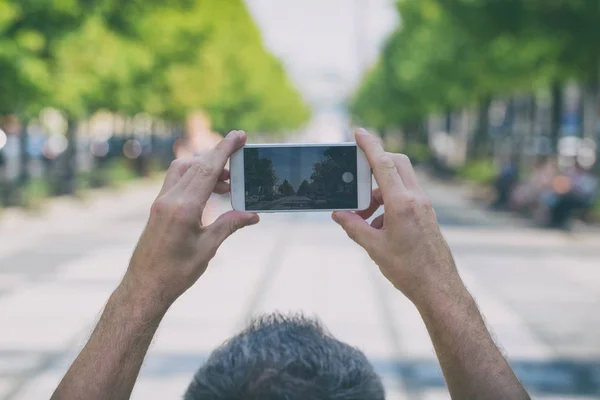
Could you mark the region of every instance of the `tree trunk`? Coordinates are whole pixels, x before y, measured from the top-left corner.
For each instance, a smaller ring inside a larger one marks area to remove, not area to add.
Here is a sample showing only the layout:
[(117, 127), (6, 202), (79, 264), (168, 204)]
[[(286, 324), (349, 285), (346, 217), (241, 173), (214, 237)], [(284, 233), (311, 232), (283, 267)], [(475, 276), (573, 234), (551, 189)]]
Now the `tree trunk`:
[(529, 116), (529, 134), (530, 138), (534, 138), (536, 134), (537, 120), (537, 109), (538, 107), (537, 102), (537, 98), (535, 94), (533, 94), (530, 99)]
[(10, 194), (8, 182), (7, 169), (7, 160), (4, 151), (0, 148), (0, 206), (9, 205), (10, 201)]
[(600, 57), (597, 57), (587, 82), (585, 84), (583, 89), (582, 104), (583, 137), (586, 138), (596, 139), (597, 129), (599, 100), (600, 80)]
[(150, 157), (151, 163), (155, 163), (162, 158), (159, 152), (159, 148), (158, 131), (158, 121), (152, 120), (150, 128)]
[(552, 101), (551, 124), (550, 136), (551, 146), (552, 152), (557, 153), (558, 147), (558, 143), (561, 137), (561, 133), (563, 110), (563, 86), (561, 82), (555, 82), (552, 86)]
[(424, 145), (428, 145), (429, 134), (428, 129), (428, 122), (426, 117), (419, 122), (419, 132), (418, 141), (419, 143)]
[(592, 78), (589, 86), (587, 87), (586, 94), (584, 101), (587, 107), (584, 108), (584, 138), (588, 138), (594, 141), (596, 145), (596, 161), (593, 168), (596, 175), (600, 177), (600, 132), (598, 129), (600, 126), (599, 122), (600, 100), (600, 68), (597, 63), (597, 73)]
[(29, 139), (28, 124), (26, 120), (23, 120), (22, 127), (19, 136), (19, 152), (20, 158), (19, 169), (18, 182), (20, 186), (24, 186), (29, 181), (30, 177), (30, 169), (29, 171), (30, 158), (28, 149), (29, 145)]
[(67, 136), (66, 136), (68, 145), (64, 155), (65, 157), (64, 172), (62, 186), (62, 194), (72, 194), (76, 192), (77, 176), (77, 122), (69, 117), (68, 122)]
[(480, 158), (485, 156), (489, 146), (489, 110), (492, 100), (489, 96), (480, 101), (478, 109), (478, 114), (477, 127), (469, 151), (469, 158)]
[(451, 110), (448, 110), (446, 114), (445, 121), (445, 129), (447, 134), (451, 135), (452, 133), (452, 118), (453, 114)]

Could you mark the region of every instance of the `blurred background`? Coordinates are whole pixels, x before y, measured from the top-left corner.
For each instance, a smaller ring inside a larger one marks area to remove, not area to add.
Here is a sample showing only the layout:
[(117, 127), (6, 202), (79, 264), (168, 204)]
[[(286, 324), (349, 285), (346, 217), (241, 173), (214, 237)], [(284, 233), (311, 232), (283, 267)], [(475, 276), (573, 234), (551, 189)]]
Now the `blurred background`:
[[(534, 399), (600, 399), (600, 201), (598, 197), (600, 121), (600, 2), (596, 0), (183, 0), (0, 0), (0, 400), (47, 399), (90, 333), (106, 299), (122, 276), (170, 161), (207, 151), (230, 129), (245, 129), (251, 142), (335, 142), (352, 140), (352, 126), (364, 126), (379, 135), (389, 151), (408, 153), (433, 204), (464, 279), (477, 300), (497, 340)], [(195, 370), (213, 349), (255, 315), (274, 311), (299, 311), (321, 318), (334, 335), (364, 350), (384, 379), (389, 399), (450, 399), (428, 337), (415, 308), (382, 278), (373, 263), (323, 214), (265, 215), (260, 225), (235, 235), (223, 246), (206, 275), (173, 308), (166, 317), (143, 368), (133, 399), (181, 398)], [(205, 213), (207, 224), (230, 207), (228, 196), (214, 196)]]

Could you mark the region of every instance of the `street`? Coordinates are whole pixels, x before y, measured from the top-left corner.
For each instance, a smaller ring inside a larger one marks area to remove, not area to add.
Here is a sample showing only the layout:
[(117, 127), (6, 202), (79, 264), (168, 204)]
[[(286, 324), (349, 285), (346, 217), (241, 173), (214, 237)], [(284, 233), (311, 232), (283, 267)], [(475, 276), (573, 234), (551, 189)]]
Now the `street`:
[[(300, 312), (320, 318), (335, 336), (364, 350), (384, 379), (390, 399), (449, 399), (427, 333), (414, 307), (383, 278), (364, 252), (350, 241), (326, 214), (263, 215), (261, 225), (240, 232), (225, 243), (200, 281), (177, 302), (165, 318), (144, 365), (132, 399), (180, 399), (197, 368), (210, 351), (241, 328), (253, 316), (269, 312)], [(519, 375), (535, 399), (573, 399), (600, 398), (600, 258), (599, 235), (593, 232), (568, 234), (530, 229), (520, 222), (487, 213), (468, 203), (457, 188), (437, 183), (423, 176), (423, 184), (433, 201), (463, 278), (476, 298), (492, 330)], [(77, 200), (59, 200), (44, 216), (24, 219), (7, 215), (0, 223), (0, 400), (47, 399), (87, 338), (107, 298), (123, 274), (133, 248), (147, 218), (149, 207), (159, 187), (159, 181), (136, 183), (121, 192), (100, 191), (83, 203)], [(223, 199), (214, 200), (211, 217), (229, 206)]]

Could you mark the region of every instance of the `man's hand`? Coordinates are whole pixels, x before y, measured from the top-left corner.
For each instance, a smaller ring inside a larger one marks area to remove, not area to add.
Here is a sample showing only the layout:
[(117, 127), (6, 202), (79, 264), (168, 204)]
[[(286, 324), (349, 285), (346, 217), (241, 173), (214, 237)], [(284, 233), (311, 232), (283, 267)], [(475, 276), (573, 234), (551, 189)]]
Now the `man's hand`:
[(149, 221), (135, 251), (122, 283), (112, 294), (97, 325), (88, 342), (71, 367), (52, 396), (52, 400), (84, 399), (89, 400), (124, 400), (129, 399), (142, 363), (154, 335), (169, 306), (201, 276), (220, 245), (228, 236), (238, 229), (258, 222), (258, 216), (250, 213), (230, 212), (223, 214), (211, 226), (202, 226), (201, 219), (204, 208), (212, 192), (229, 193), (229, 173), (225, 168), (226, 162), (234, 152), (244, 145), (246, 137), (242, 131), (234, 131), (218, 144), (215, 149), (198, 158), (174, 161), (169, 169), (162, 190), (153, 205)]
[[(335, 212), (332, 218), (341, 225), (348, 235), (366, 250), (392, 284), (406, 295), (417, 307), (429, 332), (453, 399), (488, 400), (528, 400), (529, 396), (514, 374), (492, 339), (473, 299), (461, 281), (450, 251), (440, 231), (435, 214), (429, 201), (420, 187), (409, 159), (403, 155), (386, 153), (378, 140), (362, 129), (356, 133), (356, 141), (366, 154), (379, 187), (373, 193), (372, 205), (367, 210), (355, 213), (349, 212)], [(366, 221), (385, 203), (385, 214), (376, 217), (370, 225)]]
[[(425, 296), (435, 296), (441, 293), (463, 288), (449, 249), (440, 231), (435, 213), (428, 199), (419, 185), (409, 158), (404, 155), (385, 152), (378, 139), (363, 130), (358, 130), (356, 134), (356, 142), (366, 154), (379, 187), (373, 191), (372, 203), (367, 210), (358, 212), (337, 212), (333, 214), (333, 219), (340, 224), (349, 236), (365, 249), (391, 283), (414, 302)], [(376, 217), (370, 225), (366, 221), (385, 203), (385, 213)]]
[(147, 296), (159, 301), (161, 305), (168, 306), (196, 282), (205, 271), (209, 262), (225, 239), (240, 228), (258, 223), (260, 218), (256, 214), (231, 211), (220, 216), (215, 222), (208, 226), (202, 226), (202, 214), (212, 192), (220, 194), (229, 193), (230, 187), (225, 181), (229, 179), (229, 171), (224, 167), (231, 155), (245, 144), (246, 136), (243, 131), (233, 131), (211, 151), (201, 156), (190, 159), (182, 159), (174, 161), (168, 171), (162, 190), (152, 206), (150, 218), (133, 255), (129, 268), (123, 282), (130, 290), (141, 291)]

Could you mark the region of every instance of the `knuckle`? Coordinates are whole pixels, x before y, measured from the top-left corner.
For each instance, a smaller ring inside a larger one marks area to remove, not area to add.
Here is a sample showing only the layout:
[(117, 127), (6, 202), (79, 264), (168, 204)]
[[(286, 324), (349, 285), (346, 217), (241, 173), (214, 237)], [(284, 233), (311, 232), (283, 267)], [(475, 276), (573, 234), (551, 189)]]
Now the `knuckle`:
[(407, 193), (403, 195), (402, 204), (402, 208), (404, 212), (415, 214), (423, 211), (427, 211), (433, 209), (431, 202), (429, 198), (425, 196), (412, 193)]
[(162, 197), (161, 197), (157, 199), (156, 199), (152, 205), (151, 208), (151, 214), (154, 215), (164, 215), (168, 210), (170, 206), (169, 205), (169, 201)]
[(369, 139), (369, 142), (374, 146), (381, 146), (382, 144), (382, 143), (381, 139), (373, 135), (371, 135)]
[(201, 176), (210, 176), (214, 174), (214, 166), (212, 165), (204, 159), (201, 159), (194, 163), (193, 168), (195, 173)]
[(241, 224), (239, 222), (235, 221), (231, 221), (229, 224), (228, 229), (228, 231), (230, 235), (234, 233), (241, 228)]
[(420, 201), (422, 208), (429, 210), (434, 208), (433, 207), (431, 200), (426, 196), (422, 196), (420, 200)]
[(379, 167), (384, 170), (390, 170), (395, 169), (395, 164), (391, 158), (386, 154), (382, 154), (377, 158), (376, 162)]
[(402, 204), (404, 210), (409, 212), (413, 212), (417, 210), (419, 206), (419, 201), (417, 197), (413, 194), (412, 193), (408, 193), (403, 195)]
[(174, 202), (171, 206), (171, 218), (175, 223), (182, 224), (186, 224), (190, 221), (191, 215), (189, 208), (185, 202), (179, 200)]
[(175, 171), (179, 170), (185, 166), (186, 162), (184, 159), (176, 159), (170, 162), (169, 170), (175, 170)]
[(358, 236), (358, 231), (356, 226), (354, 225), (350, 225), (346, 227), (346, 233), (349, 238), (356, 241), (356, 240)]
[(410, 158), (405, 154), (399, 153), (401, 154), (396, 154), (396, 158), (400, 164), (408, 166), (408, 165), (412, 165)]

